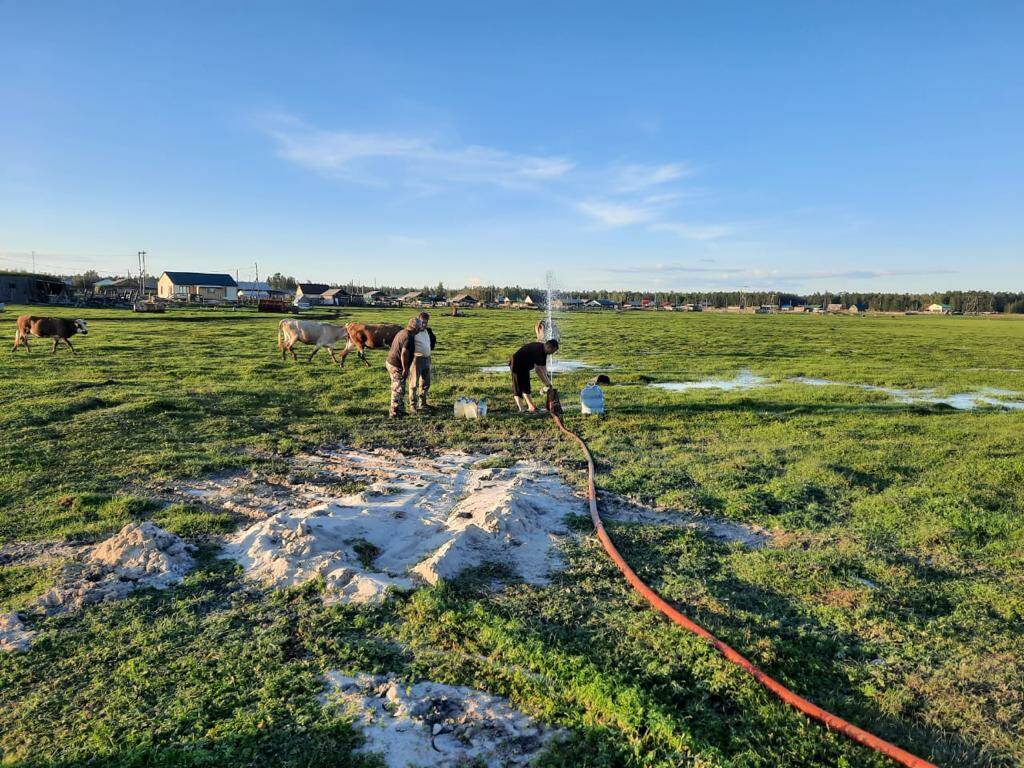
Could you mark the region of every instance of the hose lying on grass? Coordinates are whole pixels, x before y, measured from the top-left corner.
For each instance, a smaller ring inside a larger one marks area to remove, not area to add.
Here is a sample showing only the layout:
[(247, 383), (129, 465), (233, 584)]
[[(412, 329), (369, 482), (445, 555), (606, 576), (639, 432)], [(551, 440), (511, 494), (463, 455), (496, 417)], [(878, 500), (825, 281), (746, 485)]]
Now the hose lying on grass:
[(908, 768), (937, 768), (935, 765), (896, 746), (819, 707), (791, 691), (783, 685), (757, 668), (754, 664), (711, 633), (676, 610), (640, 579), (619, 553), (604, 528), (597, 507), (594, 460), (584, 440), (565, 426), (562, 420), (562, 411), (555, 390), (548, 390), (548, 408), (558, 428), (580, 445), (588, 463), (588, 497), (592, 521), (602, 546), (633, 588), (655, 608), (675, 623), (705, 640), (729, 661), (743, 668), (759, 683), (782, 700), (812, 719), (883, 755)]

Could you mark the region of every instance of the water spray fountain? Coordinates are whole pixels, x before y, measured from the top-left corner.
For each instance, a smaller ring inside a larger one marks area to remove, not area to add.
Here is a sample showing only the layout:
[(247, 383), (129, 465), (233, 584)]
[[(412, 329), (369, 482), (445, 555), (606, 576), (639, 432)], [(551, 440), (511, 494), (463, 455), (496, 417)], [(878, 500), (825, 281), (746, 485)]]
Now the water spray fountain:
[[(553, 271), (549, 270), (545, 274), (546, 284), (546, 304), (545, 308), (546, 316), (544, 321), (544, 341), (555, 340), (560, 340), (560, 333), (553, 316), (554, 304), (558, 292)], [(553, 364), (548, 370), (549, 378), (553, 381)]]
[(557, 294), (557, 290), (553, 271), (550, 270), (546, 272), (546, 309), (545, 332), (545, 340), (559, 339), (559, 330), (554, 322), (553, 313), (554, 304)]

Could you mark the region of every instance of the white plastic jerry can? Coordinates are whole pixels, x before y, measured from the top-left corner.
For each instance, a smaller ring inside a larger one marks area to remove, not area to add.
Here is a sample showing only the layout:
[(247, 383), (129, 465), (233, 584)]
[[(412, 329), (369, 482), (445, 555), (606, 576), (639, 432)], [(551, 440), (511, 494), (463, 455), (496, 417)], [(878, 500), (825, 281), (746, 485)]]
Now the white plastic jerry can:
[(583, 389), (581, 393), (581, 412), (584, 414), (604, 414), (604, 398), (603, 391), (597, 384), (588, 384)]
[(467, 399), (464, 397), (459, 397), (454, 404), (454, 414), (455, 418), (466, 418), (466, 413)]

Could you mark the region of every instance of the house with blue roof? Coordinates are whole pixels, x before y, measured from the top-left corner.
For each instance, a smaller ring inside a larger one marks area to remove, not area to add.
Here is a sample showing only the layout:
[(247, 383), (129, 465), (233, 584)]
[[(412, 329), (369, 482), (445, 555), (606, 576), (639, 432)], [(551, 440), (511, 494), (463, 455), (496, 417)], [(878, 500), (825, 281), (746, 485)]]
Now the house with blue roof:
[(228, 274), (189, 272), (168, 272), (164, 271), (158, 281), (157, 288), (158, 296), (165, 299), (187, 301), (199, 299), (203, 301), (237, 301), (238, 287), (236, 281)]

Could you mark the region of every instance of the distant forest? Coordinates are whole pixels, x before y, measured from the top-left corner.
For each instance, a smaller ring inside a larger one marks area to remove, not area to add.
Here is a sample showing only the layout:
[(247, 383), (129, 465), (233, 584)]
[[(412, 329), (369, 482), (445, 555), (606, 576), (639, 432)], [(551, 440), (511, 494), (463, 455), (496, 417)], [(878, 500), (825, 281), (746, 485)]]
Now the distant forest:
[[(584, 299), (608, 299), (618, 303), (629, 302), (655, 301), (659, 304), (707, 303), (710, 307), (723, 308), (730, 306), (791, 305), (824, 306), (834, 302), (884, 312), (920, 311), (934, 303), (948, 304), (954, 312), (974, 313), (979, 312), (1024, 314), (1024, 292), (954, 291), (927, 293), (841, 292), (804, 294), (760, 291), (658, 291), (590, 290), (586, 291), (564, 291), (560, 295)], [(447, 288), (441, 283), (431, 286), (376, 286), (354, 283), (341, 283), (352, 293), (364, 293), (378, 289), (390, 295), (398, 295), (413, 290), (421, 290), (431, 295), (444, 296), (468, 293), (485, 302), (497, 302), (506, 297), (518, 302), (530, 295), (536, 303), (543, 303), (547, 291), (543, 288), (517, 285), (507, 286), (471, 286), (454, 289)], [(80, 274), (62, 276), (79, 289), (89, 288), (101, 276), (92, 270)], [(291, 276), (275, 273), (266, 279), (273, 288), (292, 291), (300, 281)]]
[[(706, 303), (710, 307), (723, 308), (730, 306), (793, 305), (826, 306), (831, 303), (854, 304), (870, 310), (888, 312), (919, 311), (934, 303), (947, 304), (956, 312), (1024, 313), (1024, 292), (952, 291), (929, 293), (842, 292), (804, 294), (758, 291), (715, 291), (711, 292), (598, 290), (580, 291), (565, 291), (559, 294), (584, 299), (607, 299), (617, 302), (641, 302), (645, 299), (662, 304)], [(522, 286), (474, 286), (447, 290), (442, 283), (432, 286), (370, 286), (352, 283), (345, 286), (351, 293), (364, 293), (374, 290), (380, 290), (390, 295), (399, 295), (412, 290), (421, 290), (429, 294), (442, 296), (468, 293), (485, 302), (497, 302), (508, 296), (514, 302), (529, 296), (540, 303), (546, 295), (546, 288)], [(268, 278), (272, 287), (294, 291), (298, 281), (294, 278), (277, 273)]]

